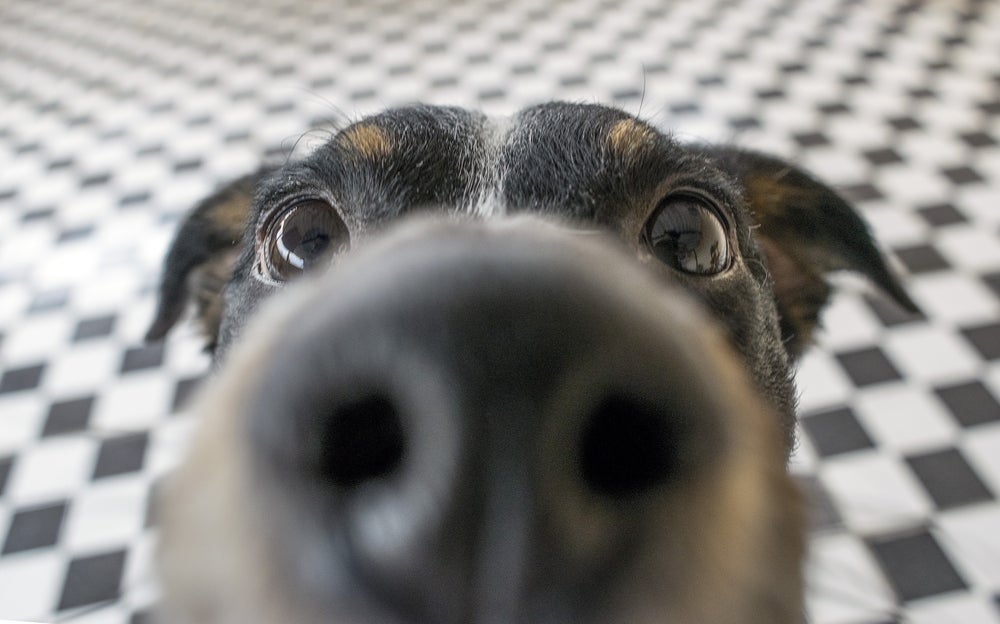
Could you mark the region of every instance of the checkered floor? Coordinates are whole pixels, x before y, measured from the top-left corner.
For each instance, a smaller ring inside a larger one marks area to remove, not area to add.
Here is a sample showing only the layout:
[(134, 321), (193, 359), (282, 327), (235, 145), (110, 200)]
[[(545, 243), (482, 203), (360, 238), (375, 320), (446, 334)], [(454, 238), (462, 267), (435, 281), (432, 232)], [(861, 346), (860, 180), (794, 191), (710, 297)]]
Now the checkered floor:
[(420, 100), (507, 113), (525, 104), (556, 98), (615, 103), (687, 138), (727, 140), (792, 157), (835, 184), (856, 202), (895, 259), (926, 317), (905, 317), (849, 280), (826, 316), (820, 347), (801, 364), (802, 444), (793, 467), (813, 493), (815, 526), (809, 570), (810, 623), (1000, 623), (1000, 152), (1000, 3), (985, 1), (738, 0), (508, 1), (385, 0), (216, 2), (190, 0), (1, 0), (0, 5), (0, 618), (116, 624), (147, 622), (157, 594), (149, 565), (155, 529), (150, 520), (151, 489), (177, 459), (192, 424), (180, 406), (207, 366), (192, 328), (175, 333), (165, 346), (143, 346), (140, 338), (151, 315), (159, 261), (178, 219), (193, 202), (230, 177), (323, 140), (325, 127), (389, 105)]

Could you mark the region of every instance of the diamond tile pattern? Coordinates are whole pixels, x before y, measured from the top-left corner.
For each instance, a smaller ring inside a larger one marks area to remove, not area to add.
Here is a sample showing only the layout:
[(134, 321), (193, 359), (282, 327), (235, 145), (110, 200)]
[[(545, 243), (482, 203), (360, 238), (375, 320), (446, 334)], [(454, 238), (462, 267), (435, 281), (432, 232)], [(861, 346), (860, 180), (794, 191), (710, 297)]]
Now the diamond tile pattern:
[(0, 552), (5, 555), (30, 549), (53, 546), (57, 543), (64, 516), (66, 511), (66, 502), (60, 502), (55, 504), (34, 508), (23, 509), (15, 514), (10, 524), (6, 539)]
[(972, 327), (966, 329), (962, 332), (969, 341), (979, 352), (983, 358), (990, 360), (995, 360), (1000, 359), (1000, 323), (992, 323), (987, 325)]
[(103, 315), (103, 316), (88, 318), (80, 320), (76, 327), (73, 338), (75, 340), (83, 340), (91, 338), (100, 337), (110, 334), (114, 326), (115, 316), (111, 315)]
[(957, 449), (946, 449), (908, 457), (907, 460), (911, 468), (939, 508), (950, 508), (980, 502), (987, 502), (993, 499), (993, 495)]
[(963, 589), (968, 586), (932, 534), (926, 531), (920, 531), (912, 534), (877, 538), (870, 541), (870, 545), (879, 563), (886, 572), (888, 580), (903, 601), (909, 601)]
[(164, 354), (162, 345), (157, 344), (126, 349), (124, 355), (121, 368), (121, 373), (127, 373), (140, 370), (158, 367), (162, 364)]
[(35, 389), (39, 384), (45, 368), (44, 364), (38, 364), (21, 368), (7, 369), (0, 377), (0, 394), (10, 392), (15, 392)]
[(990, 391), (980, 381), (972, 381), (937, 389), (937, 394), (948, 407), (958, 422), (967, 427), (987, 423), (994, 423), (1000, 420), (1000, 403)]
[(917, 212), (932, 226), (937, 227), (966, 222), (966, 218), (951, 204), (939, 204), (922, 208)]
[(920, 245), (906, 248), (897, 248), (895, 251), (896, 255), (911, 273), (918, 273), (945, 270), (949, 268), (948, 263), (934, 247), (930, 245)]
[(58, 609), (64, 610), (91, 605), (115, 599), (119, 596), (121, 582), (126, 560), (126, 551), (120, 550), (77, 558), (70, 561), (66, 574), (63, 592), (59, 601)]
[(143, 345), (162, 255), (184, 211), (228, 178), (316, 147), (333, 127), (387, 106), (417, 101), (468, 106), (499, 115), (549, 98), (606, 102), (637, 113), (685, 140), (730, 141), (802, 162), (856, 204), (900, 269), (923, 314), (909, 314), (846, 281), (803, 368), (802, 437), (793, 467), (809, 496), (814, 527), (807, 619), (812, 624), (938, 623), (1000, 624), (1000, 503), (1000, 81), (1000, 3), (983, 1), (721, 0), (690, 2), (575, 0), (452, 3), (445, 0), (321, 3), (170, 0), (3, 0), (0, 4), (0, 452), (0, 619), (138, 624), (151, 621), (156, 586), (147, 562), (156, 500), (147, 495), (177, 461), (190, 424), (184, 405), (208, 367), (194, 328), (182, 327), (163, 345)]
[(874, 446), (873, 441), (850, 409), (846, 408), (840, 408), (830, 411), (802, 416), (801, 421), (802, 426), (819, 454), (824, 457), (841, 453), (856, 451)]
[(92, 396), (53, 403), (51, 407), (41, 435), (46, 436), (82, 431), (87, 428), (94, 401)]
[(148, 445), (148, 435), (144, 433), (138, 433), (106, 440), (101, 444), (92, 476), (95, 479), (135, 472), (142, 469), (145, 456)]
[(841, 353), (837, 357), (846, 373), (857, 386), (865, 386), (900, 379), (900, 375), (896, 368), (881, 349), (877, 347), (863, 349)]

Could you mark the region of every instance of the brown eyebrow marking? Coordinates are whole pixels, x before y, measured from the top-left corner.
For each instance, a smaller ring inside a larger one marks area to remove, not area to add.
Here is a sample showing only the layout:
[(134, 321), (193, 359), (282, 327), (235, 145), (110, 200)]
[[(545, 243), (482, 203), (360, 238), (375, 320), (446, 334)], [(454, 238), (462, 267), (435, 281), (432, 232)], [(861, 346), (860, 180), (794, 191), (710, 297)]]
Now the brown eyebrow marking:
[(340, 144), (360, 157), (372, 160), (382, 159), (391, 154), (393, 147), (392, 138), (384, 128), (372, 122), (363, 122), (348, 128), (341, 133), (338, 139)]
[(615, 123), (607, 134), (607, 142), (612, 150), (627, 161), (634, 161), (654, 145), (656, 133), (653, 129), (641, 121), (631, 118), (626, 118)]

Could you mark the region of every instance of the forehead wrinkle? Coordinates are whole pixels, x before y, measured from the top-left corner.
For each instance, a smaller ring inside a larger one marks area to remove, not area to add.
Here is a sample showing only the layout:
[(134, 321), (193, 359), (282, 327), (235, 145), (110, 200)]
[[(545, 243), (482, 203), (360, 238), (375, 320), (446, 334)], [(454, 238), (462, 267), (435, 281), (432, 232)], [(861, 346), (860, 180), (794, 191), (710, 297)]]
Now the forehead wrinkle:
[(556, 213), (567, 219), (606, 225), (620, 222), (624, 211), (629, 212), (666, 176), (680, 164), (682, 154), (672, 140), (638, 119), (618, 109), (594, 104), (553, 103), (525, 109), (519, 113), (503, 153), (504, 166), (510, 168), (502, 190), (511, 210)]
[(491, 177), (484, 169), (490, 166), (486, 117), (475, 111), (450, 107), (415, 105), (387, 110), (365, 118), (342, 131), (326, 149), (326, 163), (333, 193), (342, 198), (346, 209), (357, 214), (360, 220), (370, 223), (380, 222), (414, 210), (428, 210), (444, 212), (472, 212), (480, 197), (486, 197)]
[(412, 209), (426, 209), (487, 219), (516, 211), (559, 213), (561, 217), (594, 221), (613, 219), (625, 205), (636, 201), (667, 176), (687, 168), (684, 147), (645, 122), (619, 110), (598, 105), (557, 103), (522, 109), (511, 116), (487, 117), (472, 110), (420, 105), (388, 110), (362, 119), (342, 130), (332, 141), (323, 171), (335, 196), (342, 197), (347, 208), (364, 220), (389, 218)]

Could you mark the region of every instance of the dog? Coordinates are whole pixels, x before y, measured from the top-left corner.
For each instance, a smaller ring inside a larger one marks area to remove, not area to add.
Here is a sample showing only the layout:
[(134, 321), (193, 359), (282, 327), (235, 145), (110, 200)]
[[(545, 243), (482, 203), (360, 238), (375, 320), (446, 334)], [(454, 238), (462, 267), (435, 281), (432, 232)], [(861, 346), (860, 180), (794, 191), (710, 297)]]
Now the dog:
[(858, 215), (835, 191), (790, 162), (730, 146), (683, 144), (629, 113), (596, 104), (548, 103), (497, 121), (464, 109), (418, 105), (389, 110), (347, 125), (308, 157), (236, 180), (192, 209), (168, 252), (149, 340), (163, 339), (191, 301), (219, 371), (196, 404), (201, 426), (188, 457), (165, 489), (160, 558), (169, 621), (191, 623), (478, 623), (523, 622), (779, 624), (802, 621), (802, 561), (806, 529), (802, 501), (784, 466), (794, 446), (794, 364), (809, 344), (831, 290), (826, 274), (843, 269), (861, 274), (905, 309), (916, 310)]

